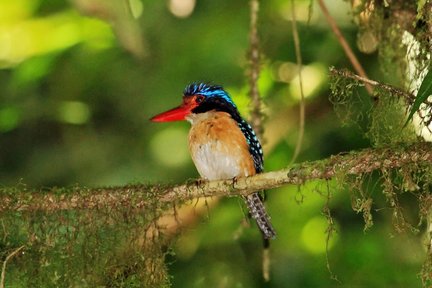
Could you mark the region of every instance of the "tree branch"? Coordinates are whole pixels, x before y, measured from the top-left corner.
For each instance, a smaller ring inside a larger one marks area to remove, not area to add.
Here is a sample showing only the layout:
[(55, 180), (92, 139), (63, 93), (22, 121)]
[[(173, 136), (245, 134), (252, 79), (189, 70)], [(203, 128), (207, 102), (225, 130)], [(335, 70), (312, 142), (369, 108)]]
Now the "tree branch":
[[(346, 55), (347, 56), (356, 72), (362, 77), (368, 79), (367, 75), (365, 71), (360, 63), (349, 45), (342, 34), (336, 22), (330, 14), (323, 0), (318, 0), (318, 3), (325, 17), (337, 39), (342, 47)], [(365, 86), (367, 92), (371, 95), (373, 95), (373, 89), (367, 82)]]
[(412, 94), (391, 85), (386, 84), (357, 75), (347, 70), (339, 70), (333, 67), (330, 67), (330, 73), (334, 75), (337, 75), (342, 77), (351, 79), (356, 80), (375, 87), (378, 87), (391, 93), (398, 95), (404, 99), (409, 105), (413, 104), (415, 99), (415, 95)]
[(303, 86), (302, 67), (302, 58), (300, 48), (300, 39), (297, 27), (296, 15), (295, 6), (294, 0), (291, 0), (292, 18), (292, 24), (293, 38), (295, 50), (298, 72), (297, 70), (298, 75), (300, 92), (300, 96), (301, 96), (299, 104), (299, 131), (293, 156), (290, 162), (290, 165), (294, 163), (300, 153), (302, 146), (304, 136), (305, 124), (305, 99)]
[(250, 0), (250, 13), (249, 50), (249, 85), (250, 87), (249, 96), (251, 100), (251, 124), (258, 136), (258, 137), (262, 139), (263, 133), (262, 121), (263, 117), (261, 109), (261, 99), (258, 85), (258, 81), (260, 74), (260, 51), (259, 47), (260, 45), (258, 31), (258, 24), (259, 0)]
[(0, 288), (4, 288), (5, 286), (5, 280), (6, 266), (9, 260), (13, 257), (20, 251), (25, 247), (24, 245), (19, 247), (10, 253), (6, 258), (3, 263), (2, 268), (0, 279)]
[(116, 187), (98, 188), (77, 188), (67, 194), (54, 188), (48, 192), (33, 192), (5, 193), (5, 189), (0, 190), (0, 212), (11, 211), (34, 211), (38, 210), (49, 211), (76, 209), (96, 209), (106, 207), (124, 207), (143, 208), (150, 207), (155, 203), (174, 203), (180, 201), (185, 201), (201, 197), (243, 195), (247, 195), (254, 192), (278, 187), (289, 184), (300, 185), (312, 180), (325, 179), (330, 179), (341, 173), (348, 175), (358, 175), (378, 170), (399, 168), (409, 164), (428, 165), (432, 164), (432, 143), (420, 142), (407, 147), (371, 148), (334, 156), (323, 160), (299, 164), (287, 169), (260, 174), (250, 177), (233, 180), (213, 181), (208, 182), (202, 181), (196, 181), (168, 188), (161, 188), (156, 185), (151, 186), (141, 185), (132, 185)]

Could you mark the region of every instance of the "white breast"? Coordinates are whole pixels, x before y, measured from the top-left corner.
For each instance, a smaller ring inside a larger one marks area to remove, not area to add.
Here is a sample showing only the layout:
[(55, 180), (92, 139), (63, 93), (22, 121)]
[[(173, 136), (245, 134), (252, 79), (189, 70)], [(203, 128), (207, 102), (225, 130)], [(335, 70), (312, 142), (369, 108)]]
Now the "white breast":
[(240, 163), (241, 159), (234, 153), (227, 153), (223, 143), (216, 141), (199, 144), (191, 150), (192, 154), (192, 158), (201, 177), (205, 178), (209, 180), (226, 179), (242, 176), (249, 176), (247, 169), (241, 167)]
[(192, 125), (189, 135), (189, 147), (193, 161), (201, 177), (211, 180), (230, 179), (237, 177), (251, 176), (255, 171), (252, 157), (250, 155), (246, 141), (236, 121), (232, 119), (228, 113), (222, 112), (211, 112), (193, 114), (187, 118)]

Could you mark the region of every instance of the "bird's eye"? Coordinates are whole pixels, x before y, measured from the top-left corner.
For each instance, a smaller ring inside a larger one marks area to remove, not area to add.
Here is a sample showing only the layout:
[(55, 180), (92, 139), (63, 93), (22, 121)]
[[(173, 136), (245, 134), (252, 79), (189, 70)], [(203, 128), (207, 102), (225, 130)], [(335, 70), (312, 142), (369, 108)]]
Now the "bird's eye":
[(202, 102), (203, 102), (204, 98), (204, 96), (200, 95), (199, 94), (196, 98), (196, 103), (198, 103), (198, 104)]

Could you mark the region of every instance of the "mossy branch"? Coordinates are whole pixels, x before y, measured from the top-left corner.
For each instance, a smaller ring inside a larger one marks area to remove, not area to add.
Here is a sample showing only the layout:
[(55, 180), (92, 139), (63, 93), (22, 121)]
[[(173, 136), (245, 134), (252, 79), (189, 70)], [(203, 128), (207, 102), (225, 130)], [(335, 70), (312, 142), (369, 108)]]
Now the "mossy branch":
[(23, 249), (26, 247), (23, 245), (17, 248), (8, 255), (5, 259), (3, 263), (2, 268), (0, 279), (0, 288), (4, 288), (5, 286), (5, 278), (6, 266), (9, 260), (13, 257)]
[(312, 180), (330, 179), (341, 173), (345, 175), (358, 175), (371, 172), (375, 170), (395, 169), (409, 164), (432, 165), (432, 144), (423, 142), (404, 147), (371, 148), (333, 156), (323, 160), (303, 163), (282, 170), (259, 174), (251, 177), (220, 181), (195, 181), (172, 187), (166, 187), (139, 185), (132, 185), (102, 188), (76, 188), (68, 190), (54, 188), (47, 192), (33, 191), (17, 191), (11, 194), (6, 188), (0, 189), (0, 212), (11, 211), (34, 211), (38, 210), (49, 211), (76, 209), (96, 209), (106, 207), (114, 208), (118, 207), (149, 208), (156, 204), (181, 202), (201, 197), (222, 196), (245, 195), (261, 190), (274, 188), (289, 184), (300, 185)]
[(366, 84), (370, 85), (374, 87), (378, 87), (393, 94), (400, 96), (403, 99), (409, 104), (413, 104), (416, 97), (412, 94), (391, 85), (383, 83), (360, 76), (353, 73), (347, 70), (340, 70), (333, 67), (331, 67), (329, 72), (333, 75), (336, 75), (345, 78), (347, 78), (362, 82)]

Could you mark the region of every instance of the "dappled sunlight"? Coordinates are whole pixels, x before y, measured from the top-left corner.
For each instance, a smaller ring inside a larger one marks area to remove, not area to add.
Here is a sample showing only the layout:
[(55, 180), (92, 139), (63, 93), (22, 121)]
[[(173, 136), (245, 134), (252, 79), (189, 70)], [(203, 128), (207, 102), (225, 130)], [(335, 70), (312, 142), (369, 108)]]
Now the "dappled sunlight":
[(142, 1), (138, 0), (129, 0), (129, 4), (130, 6), (131, 12), (134, 18), (137, 19), (141, 17), (142, 15), (144, 10), (144, 6)]
[(109, 25), (101, 21), (83, 17), (72, 11), (66, 11), (43, 17), (17, 19), (8, 23), (0, 23), (0, 67), (4, 67), (13, 66), (32, 57), (60, 51), (70, 47), (79, 43), (85, 43), (90, 47), (99, 49), (112, 46), (114, 39)]
[(190, 158), (188, 148), (188, 144), (187, 140), (188, 136), (187, 131), (182, 129), (170, 128), (166, 128), (156, 133), (153, 137), (151, 141), (150, 146), (153, 156), (160, 163), (165, 166), (172, 167), (179, 167), (184, 165), (190, 161)]
[[(327, 67), (321, 63), (317, 62), (306, 64), (308, 65), (303, 64), (301, 68), (303, 85), (304, 95), (307, 98), (316, 95), (319, 91), (319, 89), (324, 88), (328, 81), (327, 78)], [(285, 62), (277, 61), (272, 64), (271, 71), (273, 80), (279, 82), (283, 82), (289, 84), (289, 92), (292, 97), (298, 101), (300, 99), (299, 72), (298, 65), (293, 62)]]
[(169, 4), (168, 4), (170, 12), (175, 16), (181, 18), (185, 18), (190, 16), (195, 8), (196, 0), (168, 0)]
[(40, 0), (15, 0), (11, 1), (9, 0), (0, 0), (0, 7), (1, 5), (0, 14), (0, 23), (5, 24), (10, 24), (18, 22), (31, 17), (40, 4)]
[(88, 105), (85, 103), (77, 101), (64, 101), (59, 103), (57, 117), (60, 121), (71, 124), (82, 124), (86, 123), (89, 119), (91, 114)]
[[(327, 68), (323, 65), (319, 63), (315, 63), (303, 66), (301, 73), (302, 73), (303, 89), (305, 98), (310, 98), (308, 97), (316, 96), (318, 91), (324, 87), (328, 83), (327, 76)], [(298, 73), (291, 81), (289, 90), (291, 95), (296, 99), (301, 99), (301, 95), (299, 82), (299, 78)]]
[(6, 132), (12, 130), (18, 126), (21, 117), (21, 113), (19, 109), (17, 107), (13, 106), (6, 106), (1, 108), (0, 109), (0, 132)]
[(294, 77), (298, 76), (298, 66), (296, 63), (290, 62), (284, 62), (278, 61), (272, 64), (272, 76), (275, 81), (285, 82), (286, 83), (290, 83)]
[(302, 229), (301, 234), (301, 238), (303, 246), (307, 251), (313, 254), (320, 254), (324, 253), (332, 248), (336, 243), (338, 239), (338, 234), (333, 232), (331, 236), (327, 241), (327, 231), (329, 227), (328, 221), (322, 216), (316, 216), (310, 219), (309, 219)]

